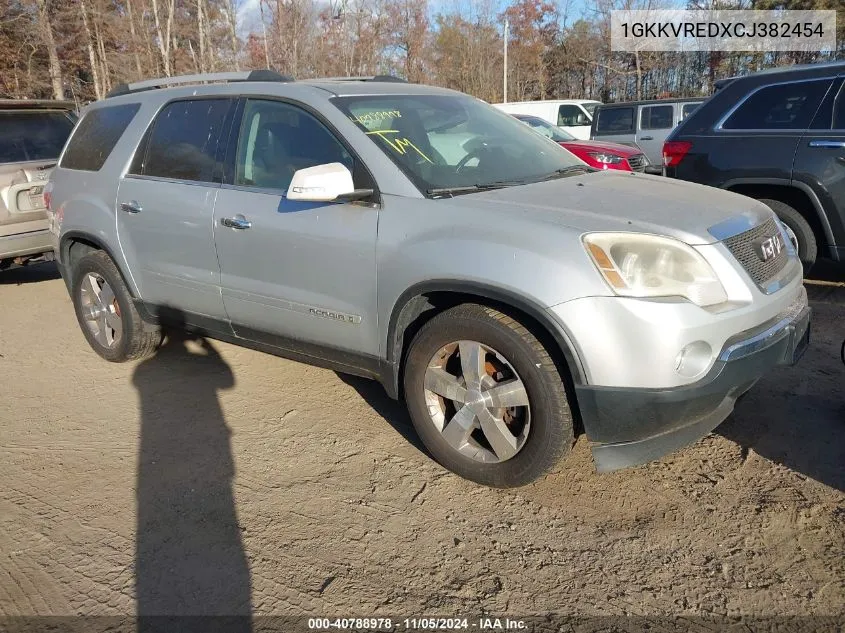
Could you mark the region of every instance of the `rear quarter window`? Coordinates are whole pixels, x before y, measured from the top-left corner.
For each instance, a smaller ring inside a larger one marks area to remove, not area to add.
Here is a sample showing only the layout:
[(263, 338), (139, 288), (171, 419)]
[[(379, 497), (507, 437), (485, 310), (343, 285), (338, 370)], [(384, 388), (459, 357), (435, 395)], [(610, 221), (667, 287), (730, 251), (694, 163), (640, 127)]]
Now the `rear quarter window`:
[(624, 107), (622, 108), (602, 108), (597, 111), (596, 134), (622, 134), (634, 131), (634, 107)]
[(59, 165), (63, 168), (88, 171), (99, 171), (139, 109), (141, 104), (134, 103), (103, 107), (89, 111), (78, 124)]
[(73, 127), (73, 120), (64, 111), (0, 110), (0, 164), (7, 163), (50, 160), (57, 159)]

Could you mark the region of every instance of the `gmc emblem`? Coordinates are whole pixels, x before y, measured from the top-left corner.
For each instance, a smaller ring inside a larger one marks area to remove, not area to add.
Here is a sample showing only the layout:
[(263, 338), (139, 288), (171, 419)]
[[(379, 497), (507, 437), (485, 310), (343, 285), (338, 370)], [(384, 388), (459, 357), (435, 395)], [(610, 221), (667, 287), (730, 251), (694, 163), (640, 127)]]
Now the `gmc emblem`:
[(753, 244), (754, 249), (759, 258), (764, 262), (765, 262), (779, 255), (785, 246), (781, 234), (776, 234), (770, 237), (758, 239)]

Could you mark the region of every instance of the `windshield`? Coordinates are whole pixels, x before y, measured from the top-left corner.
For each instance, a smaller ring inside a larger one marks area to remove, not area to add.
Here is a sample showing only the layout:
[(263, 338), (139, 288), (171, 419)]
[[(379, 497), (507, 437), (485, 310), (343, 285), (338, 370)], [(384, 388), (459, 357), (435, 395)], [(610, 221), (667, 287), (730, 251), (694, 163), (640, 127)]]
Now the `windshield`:
[(538, 117), (530, 116), (518, 116), (515, 117), (525, 123), (533, 129), (556, 142), (567, 142), (575, 140), (575, 137), (562, 129)]
[(382, 151), (402, 169), (420, 190), (428, 195), (436, 195), (442, 190), (461, 188), (472, 189), (523, 184), (548, 178), (569, 167), (586, 166), (562, 147), (531, 131), (523, 123), (483, 102), (464, 95), (407, 95), (377, 95), (334, 98), (335, 105), (363, 130)]
[(73, 127), (74, 123), (65, 112), (57, 111), (0, 111), (0, 163), (22, 162), (57, 159)]
[(583, 103), (582, 106), (588, 113), (592, 118), (596, 109), (601, 104), (598, 102), (591, 102), (589, 103)]

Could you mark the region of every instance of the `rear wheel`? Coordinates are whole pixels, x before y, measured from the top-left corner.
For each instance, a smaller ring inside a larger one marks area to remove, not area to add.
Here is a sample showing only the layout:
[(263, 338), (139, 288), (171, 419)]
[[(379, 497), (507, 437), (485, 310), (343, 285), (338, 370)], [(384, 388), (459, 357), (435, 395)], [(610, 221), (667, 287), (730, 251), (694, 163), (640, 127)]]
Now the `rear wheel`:
[(108, 255), (102, 251), (95, 251), (81, 258), (73, 267), (71, 295), (79, 324), (90, 346), (102, 357), (112, 362), (121, 362), (142, 358), (155, 352), (161, 341), (161, 333), (158, 327), (143, 321), (117, 268)]
[(406, 402), (414, 425), (426, 447), (442, 465), (465, 478), (490, 486), (511, 487), (527, 484), (552, 468), (569, 450), (573, 441), (572, 417), (563, 382), (557, 367), (545, 348), (523, 325), (502, 313), (482, 305), (466, 304), (445, 311), (428, 322), (413, 340), (406, 359), (404, 382)]
[(817, 244), (814, 232), (808, 221), (795, 209), (786, 203), (777, 200), (765, 199), (759, 199), (773, 210), (786, 227), (788, 236), (797, 252), (806, 273), (811, 269), (817, 259)]

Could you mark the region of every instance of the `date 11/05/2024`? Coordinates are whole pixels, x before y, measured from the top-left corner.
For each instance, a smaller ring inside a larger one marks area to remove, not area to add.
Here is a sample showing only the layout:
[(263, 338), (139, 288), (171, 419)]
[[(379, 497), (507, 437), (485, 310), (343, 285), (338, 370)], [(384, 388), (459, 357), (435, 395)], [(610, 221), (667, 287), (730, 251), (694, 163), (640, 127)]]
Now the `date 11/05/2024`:
[(309, 618), (307, 627), (311, 630), (384, 631), (437, 631), (460, 630), (499, 631), (515, 631), (527, 629), (527, 624), (521, 619), (487, 617), (475, 618), (448, 618), (428, 617), (395, 619), (389, 618), (373, 618)]

